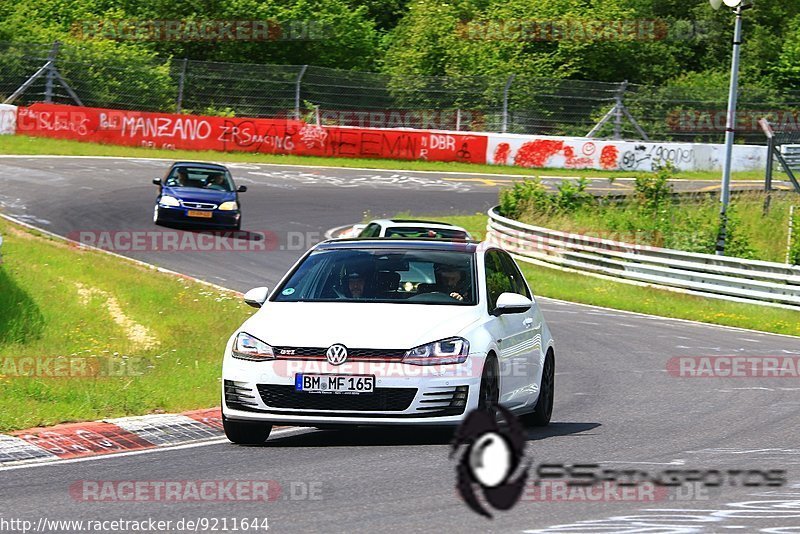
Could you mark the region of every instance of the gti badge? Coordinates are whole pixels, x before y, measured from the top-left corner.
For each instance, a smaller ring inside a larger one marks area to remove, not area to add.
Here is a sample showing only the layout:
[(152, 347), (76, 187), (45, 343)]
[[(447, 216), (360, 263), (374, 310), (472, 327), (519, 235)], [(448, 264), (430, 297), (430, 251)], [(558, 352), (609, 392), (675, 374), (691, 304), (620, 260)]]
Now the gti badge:
[(524, 467), (520, 468), (525, 446), (525, 436), (522, 425), (510, 412), (498, 404), (496, 408), (505, 423), (501, 429), (494, 414), (483, 410), (471, 411), (458, 429), (452, 444), (451, 459), (462, 445), (467, 445), (467, 449), (461, 457), (457, 467), (457, 490), (468, 506), (475, 512), (488, 518), (493, 517), (478, 498), (478, 494), (482, 495), (484, 501), (492, 508), (499, 510), (507, 510), (514, 506), (521, 496), (527, 480), (530, 463)]
[(328, 362), (333, 365), (341, 365), (346, 361), (348, 356), (347, 349), (344, 345), (340, 344), (334, 344), (327, 349), (326, 355)]

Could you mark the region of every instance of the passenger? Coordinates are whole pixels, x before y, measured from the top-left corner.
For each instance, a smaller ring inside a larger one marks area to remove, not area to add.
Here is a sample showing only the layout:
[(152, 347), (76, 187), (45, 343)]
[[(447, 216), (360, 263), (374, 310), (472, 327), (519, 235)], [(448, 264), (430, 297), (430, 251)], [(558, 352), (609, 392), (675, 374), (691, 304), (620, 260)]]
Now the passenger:
[(222, 190), (227, 190), (223, 174), (219, 173), (216, 173), (211, 175), (208, 181), (207, 187)]

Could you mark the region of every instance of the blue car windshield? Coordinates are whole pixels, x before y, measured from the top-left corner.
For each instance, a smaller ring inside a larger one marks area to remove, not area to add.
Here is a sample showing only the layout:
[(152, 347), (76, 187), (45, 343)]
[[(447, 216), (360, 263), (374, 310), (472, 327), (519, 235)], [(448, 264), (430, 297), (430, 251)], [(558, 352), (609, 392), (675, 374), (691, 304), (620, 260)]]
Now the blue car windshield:
[(186, 167), (182, 166), (174, 169), (166, 179), (165, 185), (171, 187), (186, 187), (229, 192), (234, 191), (234, 186), (232, 178), (228, 170), (199, 167)]
[(272, 300), (278, 302), (367, 302), (453, 305), (473, 305), (477, 303), (475, 278), (474, 255), (468, 252), (456, 251), (376, 249), (329, 249), (314, 251), (299, 265), (284, 284), (279, 288)]

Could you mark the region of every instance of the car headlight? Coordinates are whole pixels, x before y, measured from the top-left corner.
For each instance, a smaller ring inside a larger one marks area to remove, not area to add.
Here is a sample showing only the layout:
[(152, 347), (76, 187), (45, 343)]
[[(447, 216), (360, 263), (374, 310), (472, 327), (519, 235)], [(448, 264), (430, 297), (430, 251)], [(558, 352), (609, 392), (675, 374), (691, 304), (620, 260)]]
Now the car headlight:
[(469, 353), (469, 342), (465, 339), (458, 337), (454, 337), (423, 345), (407, 351), (403, 359), (403, 363), (415, 365), (433, 365), (462, 363), (466, 360)]
[(219, 205), (218, 209), (222, 211), (231, 211), (238, 210), (238, 203), (235, 201), (227, 201)]
[(158, 203), (163, 206), (176, 207), (180, 206), (180, 202), (177, 198), (167, 195), (163, 195)]
[(239, 359), (257, 361), (269, 360), (275, 358), (272, 347), (266, 343), (244, 332), (240, 332), (235, 339), (232, 350), (232, 357)]

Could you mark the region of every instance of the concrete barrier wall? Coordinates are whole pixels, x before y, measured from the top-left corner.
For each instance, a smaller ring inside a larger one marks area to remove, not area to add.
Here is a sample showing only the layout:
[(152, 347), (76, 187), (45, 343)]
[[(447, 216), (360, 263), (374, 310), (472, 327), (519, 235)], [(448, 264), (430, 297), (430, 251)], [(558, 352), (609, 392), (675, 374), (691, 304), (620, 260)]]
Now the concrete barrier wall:
[[(708, 144), (596, 140), (573, 137), (555, 137), (406, 129), (321, 126), (283, 119), (231, 118), (115, 110), (38, 103), (28, 107), (0, 106), (0, 132), (49, 137), (154, 148), (253, 152), (334, 157), (374, 158), (495, 164), (534, 168), (595, 169), (602, 170), (651, 171), (656, 165), (669, 162), (682, 171), (721, 171), (724, 145)], [(734, 150), (733, 171), (763, 170), (766, 162), (766, 147), (738, 144)]]
[(209, 150), (224, 152), (250, 152), (330, 157), (373, 158), (479, 163), (485, 163), (487, 135), (479, 134), (403, 129), (378, 129), (318, 126), (288, 119), (234, 118), (128, 111), (38, 103), (18, 109), (17, 134), (163, 149)]
[(5, 104), (0, 104), (0, 135), (12, 135), (16, 133), (17, 111), (17, 106)]
[[(532, 168), (551, 168), (648, 171), (658, 164), (670, 162), (680, 171), (721, 171), (725, 145), (709, 144), (598, 140), (583, 138), (536, 136), (505, 134), (488, 134), (487, 163)], [(734, 145), (732, 170), (737, 171), (759, 170), (764, 168), (766, 160), (766, 147), (754, 145)]]

